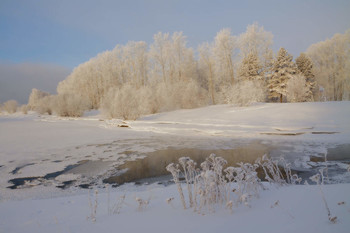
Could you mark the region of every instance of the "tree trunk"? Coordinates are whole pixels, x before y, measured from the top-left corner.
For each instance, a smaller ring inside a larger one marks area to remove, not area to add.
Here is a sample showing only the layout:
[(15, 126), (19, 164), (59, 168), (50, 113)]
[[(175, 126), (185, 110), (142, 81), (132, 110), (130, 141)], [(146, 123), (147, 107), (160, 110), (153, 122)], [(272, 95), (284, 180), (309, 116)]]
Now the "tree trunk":
[(280, 103), (282, 103), (283, 97), (281, 93), (280, 96)]

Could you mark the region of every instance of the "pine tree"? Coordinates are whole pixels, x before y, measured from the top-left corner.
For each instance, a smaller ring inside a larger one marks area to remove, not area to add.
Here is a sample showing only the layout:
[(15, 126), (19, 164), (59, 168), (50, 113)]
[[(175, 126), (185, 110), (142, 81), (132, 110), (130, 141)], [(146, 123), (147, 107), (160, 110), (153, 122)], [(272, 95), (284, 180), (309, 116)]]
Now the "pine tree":
[(313, 99), (313, 95), (315, 88), (315, 76), (312, 70), (313, 66), (313, 64), (310, 58), (303, 53), (302, 52), (298, 58), (296, 58), (296, 64), (299, 72), (303, 74), (304, 75), (306, 79), (307, 93), (307, 100), (312, 101)]
[(260, 81), (264, 79), (260, 74), (261, 72), (262, 67), (260, 64), (258, 57), (256, 53), (250, 53), (245, 57), (244, 57), (241, 64), (239, 68), (238, 74), (241, 80)]
[(269, 93), (269, 97), (271, 100), (275, 100), (279, 98), (280, 102), (282, 102), (283, 98), (287, 94), (286, 89), (287, 83), (291, 76), (292, 76), (296, 73), (297, 69), (295, 64), (293, 61), (293, 57), (283, 48), (279, 50), (273, 65), (273, 72), (268, 82)]

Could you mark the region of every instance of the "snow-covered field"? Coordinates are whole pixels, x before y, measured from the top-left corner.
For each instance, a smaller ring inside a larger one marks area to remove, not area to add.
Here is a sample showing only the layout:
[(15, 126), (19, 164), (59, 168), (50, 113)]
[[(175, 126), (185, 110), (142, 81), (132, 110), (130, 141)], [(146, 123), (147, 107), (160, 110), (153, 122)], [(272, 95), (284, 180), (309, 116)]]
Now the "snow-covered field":
[[(348, 232), (350, 228), (350, 174), (346, 171), (350, 158), (348, 149), (337, 150), (338, 146), (350, 145), (350, 102), (325, 102), (320, 103), (257, 104), (249, 107), (234, 107), (226, 105), (213, 106), (190, 110), (181, 110), (147, 116), (135, 121), (108, 120), (94, 112), (87, 113), (83, 118), (63, 118), (52, 116), (38, 116), (34, 113), (26, 114), (0, 115), (0, 232), (109, 232), (113, 231), (128, 232), (176, 232), (210, 232), (214, 231), (227, 232), (237, 231), (242, 232)], [(251, 208), (240, 206), (233, 209), (233, 213), (220, 208), (214, 213), (209, 213), (203, 216), (188, 210), (183, 210), (174, 185), (165, 187), (157, 184), (137, 186), (128, 184), (109, 189), (111, 206), (119, 196), (126, 194), (126, 198), (119, 214), (108, 215), (107, 189), (103, 188), (102, 179), (112, 175), (114, 167), (127, 161), (143, 157), (148, 152), (171, 148), (193, 148), (204, 149), (208, 151), (216, 149), (233, 149), (239, 147), (249, 147), (253, 143), (264, 145), (272, 151), (276, 157), (280, 153), (285, 155), (295, 169), (307, 169), (313, 166), (315, 162), (309, 159), (313, 156), (323, 158), (333, 147), (335, 152), (341, 151), (341, 159), (332, 154), (334, 160), (320, 165), (330, 165), (337, 173), (332, 181), (342, 183), (323, 186), (324, 194), (332, 214), (338, 217), (338, 223), (332, 224), (328, 221), (327, 212), (318, 189), (316, 185), (307, 186), (303, 185), (278, 187), (265, 184), (269, 189), (260, 192), (260, 197), (251, 203)], [(94, 188), (99, 190), (98, 199), (97, 220), (94, 224), (86, 218), (90, 213), (88, 190), (73, 186), (66, 189), (60, 189), (56, 187), (67, 181), (75, 180), (77, 185), (88, 182), (96, 184)], [(46, 175), (64, 170), (67, 166), (82, 163), (82, 161), (98, 161), (60, 174), (51, 179), (41, 179)], [(31, 182), (27, 182), (14, 189), (6, 188), (12, 185), (8, 180), (26, 177), (40, 177)], [(142, 212), (137, 209), (136, 197), (149, 200), (149, 204)], [(165, 200), (171, 197), (175, 198), (171, 206)], [(280, 204), (274, 208), (270, 207), (278, 200)]]

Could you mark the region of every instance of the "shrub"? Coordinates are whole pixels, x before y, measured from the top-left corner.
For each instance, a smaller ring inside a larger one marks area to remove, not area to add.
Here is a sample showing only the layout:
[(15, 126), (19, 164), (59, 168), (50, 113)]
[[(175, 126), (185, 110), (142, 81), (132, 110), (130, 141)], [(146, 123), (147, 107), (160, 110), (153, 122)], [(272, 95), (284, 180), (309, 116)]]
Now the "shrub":
[(147, 86), (136, 87), (130, 84), (126, 84), (121, 87), (110, 89), (102, 102), (101, 109), (106, 116), (112, 118), (122, 118), (125, 120), (134, 120), (143, 115), (156, 113), (163, 111), (168, 111), (181, 108), (193, 108), (202, 106), (207, 104), (207, 96), (204, 90), (194, 81), (180, 81), (178, 82), (167, 85), (163, 83), (156, 84), (151, 87)]
[(53, 103), (52, 108), (55, 113), (60, 116), (65, 117), (79, 117), (83, 115), (85, 110), (89, 108), (87, 103), (84, 99), (77, 95), (72, 94), (68, 94), (64, 93), (66, 94), (62, 94), (55, 96), (54, 97), (52, 103)]
[(20, 111), (24, 114), (27, 114), (28, 113), (28, 109), (29, 109), (27, 105), (23, 105), (20, 107)]
[(42, 98), (38, 99), (34, 106), (35, 106), (33, 110), (40, 114), (46, 114), (51, 115), (53, 111), (52, 109), (53, 109), (54, 100), (54, 96), (49, 95)]
[(51, 95), (49, 93), (41, 91), (37, 89), (33, 88), (31, 93), (28, 99), (28, 106), (30, 110), (35, 110), (36, 112), (37, 106), (38, 108), (41, 104), (40, 108), (44, 107), (42, 105), (43, 104), (41, 100), (46, 97)]
[(307, 99), (308, 89), (306, 84), (306, 80), (304, 76), (300, 74), (293, 76), (288, 80), (287, 85), (287, 96), (289, 101), (292, 102), (303, 102), (307, 101)]
[(188, 81), (181, 81), (174, 83), (166, 85), (165, 83), (160, 83), (156, 85), (155, 89), (156, 89), (154, 98), (152, 103), (155, 108), (159, 110), (159, 112), (168, 111), (179, 109), (188, 109), (200, 107), (208, 104), (208, 96), (205, 90), (194, 80)]
[(13, 100), (10, 100), (6, 102), (3, 105), (3, 109), (10, 114), (12, 114), (16, 112), (17, 111), (17, 107), (18, 105), (17, 101)]
[(127, 84), (120, 88), (114, 88), (109, 91), (105, 97), (102, 103), (102, 111), (107, 117), (112, 118), (122, 118), (125, 120), (134, 120), (138, 118), (141, 114), (140, 104), (142, 104), (138, 94), (138, 90), (134, 89), (131, 85)]
[(227, 104), (236, 104), (240, 106), (248, 106), (256, 102), (261, 102), (265, 101), (266, 97), (266, 89), (262, 81), (252, 81), (246, 80), (248, 81), (242, 81), (232, 86), (229, 86), (223, 89), (221, 94), (223, 99), (222, 102), (226, 103)]
[(197, 108), (205, 105), (209, 102), (207, 98), (207, 94), (205, 90), (199, 86), (197, 82), (193, 80), (191, 80), (187, 82), (180, 82), (175, 85), (175, 88), (172, 88), (173, 90), (175, 101), (179, 103), (178, 107), (182, 109), (188, 109)]

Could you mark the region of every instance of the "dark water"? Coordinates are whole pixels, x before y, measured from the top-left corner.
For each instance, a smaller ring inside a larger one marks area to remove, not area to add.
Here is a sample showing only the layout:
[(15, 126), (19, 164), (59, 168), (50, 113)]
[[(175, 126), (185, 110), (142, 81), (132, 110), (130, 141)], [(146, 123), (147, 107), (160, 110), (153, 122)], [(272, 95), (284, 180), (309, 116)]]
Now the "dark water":
[[(125, 161), (123, 165), (112, 167), (110, 166), (112, 162), (98, 160), (98, 161), (83, 160), (78, 163), (68, 166), (63, 170), (51, 173), (41, 177), (26, 177), (9, 180), (12, 185), (7, 188), (15, 189), (21, 187), (26, 183), (36, 181), (43, 185), (47, 181), (52, 180), (62, 174), (80, 174), (88, 177), (96, 170), (105, 170), (106, 174), (82, 183), (78, 180), (70, 180), (59, 183), (56, 187), (64, 189), (73, 186), (83, 188), (89, 188), (99, 183), (107, 183), (116, 186), (131, 182), (138, 184), (160, 183), (165, 185), (170, 183), (172, 178), (168, 171), (164, 168), (171, 163), (178, 163), (178, 159), (184, 156), (189, 157), (197, 163), (197, 167), (212, 153), (224, 158), (228, 162), (227, 166), (237, 166), (237, 163), (242, 162), (254, 163), (257, 158), (261, 157), (265, 154), (273, 156), (280, 153), (279, 147), (273, 148), (272, 146), (256, 142), (232, 149), (223, 149), (207, 150), (192, 148), (169, 148), (148, 153), (139, 153), (146, 156), (142, 159), (138, 159), (134, 161)], [(345, 166), (350, 163), (350, 144), (345, 144), (327, 150), (327, 162), (325, 162), (325, 157), (321, 155), (310, 157), (310, 163), (311, 168), (305, 169), (293, 168), (292, 172), (297, 174), (305, 180), (312, 175), (317, 173), (320, 168), (327, 167), (327, 176), (332, 177), (346, 172)], [(33, 164), (27, 164), (13, 170), (11, 174), (16, 174), (20, 169)], [(128, 154), (138, 154), (134, 151), (126, 151), (122, 153), (128, 157)], [(264, 179), (262, 171), (258, 170), (259, 178)], [(338, 163), (343, 164), (341, 168)], [(106, 172), (112, 170), (113, 172)]]
[[(29, 177), (18, 178), (7, 181), (13, 185), (6, 187), (12, 189), (16, 189), (20, 186), (24, 185), (29, 182), (29, 183), (35, 181), (41, 181), (53, 179), (60, 175), (67, 173), (74, 168), (77, 167), (86, 162), (87, 161), (82, 161), (77, 164), (67, 166), (67, 167), (60, 171), (55, 172), (46, 174), (45, 176)], [(22, 167), (18, 167), (12, 171), (12, 174), (16, 174), (16, 172), (25, 166), (20, 166)], [(32, 165), (34, 164), (27, 164), (26, 166)], [(16, 171), (15, 173), (13, 172)]]
[[(272, 148), (271, 146), (258, 143), (253, 143), (235, 149), (217, 150), (183, 149), (170, 148), (149, 153), (148, 153), (146, 158), (127, 162), (118, 168), (121, 170), (126, 170), (126, 172), (108, 178), (103, 180), (104, 183), (119, 185), (130, 182), (134, 182), (136, 184), (142, 184), (155, 183), (168, 184), (172, 178), (168, 171), (164, 168), (171, 163), (178, 163), (179, 157), (188, 156), (198, 164), (197, 167), (212, 153), (224, 158), (228, 162), (227, 166), (237, 166), (237, 163), (242, 162), (254, 163), (257, 158), (261, 157), (265, 154), (269, 155), (282, 153), (278, 148)], [(325, 161), (325, 156), (310, 156), (310, 168), (305, 169), (301, 168), (292, 167), (292, 173), (299, 176), (304, 180), (308, 180), (310, 184), (309, 177), (317, 173), (322, 168), (326, 168), (324, 174), (331, 182), (333, 177), (347, 172), (343, 165), (350, 164), (350, 144), (344, 144), (327, 150), (327, 161)], [(259, 178), (264, 179), (264, 175), (261, 169), (257, 169)], [(340, 181), (342, 182), (350, 182), (350, 180)], [(338, 165), (342, 162), (343, 166)], [(334, 182), (340, 182), (335, 179)]]
[(170, 148), (149, 153), (148, 153), (146, 158), (127, 162), (119, 167), (120, 170), (126, 170), (126, 172), (108, 178), (103, 180), (104, 183), (114, 184), (119, 185), (130, 182), (141, 183), (152, 183), (156, 182), (161, 183), (167, 183), (171, 178), (168, 171), (166, 171), (166, 166), (171, 163), (178, 163), (178, 159), (185, 156), (189, 157), (199, 165), (212, 153), (224, 158), (228, 162), (227, 166), (237, 166), (237, 163), (242, 162), (247, 163), (254, 163), (256, 159), (268, 153), (269, 147), (265, 145), (256, 143), (233, 149), (211, 150), (205, 150), (189, 148), (183, 149)]
[(30, 163), (17, 167), (12, 171), (11, 170), (11, 174), (17, 174), (19, 170), (20, 170), (25, 167), (30, 166), (35, 164), (33, 163)]

